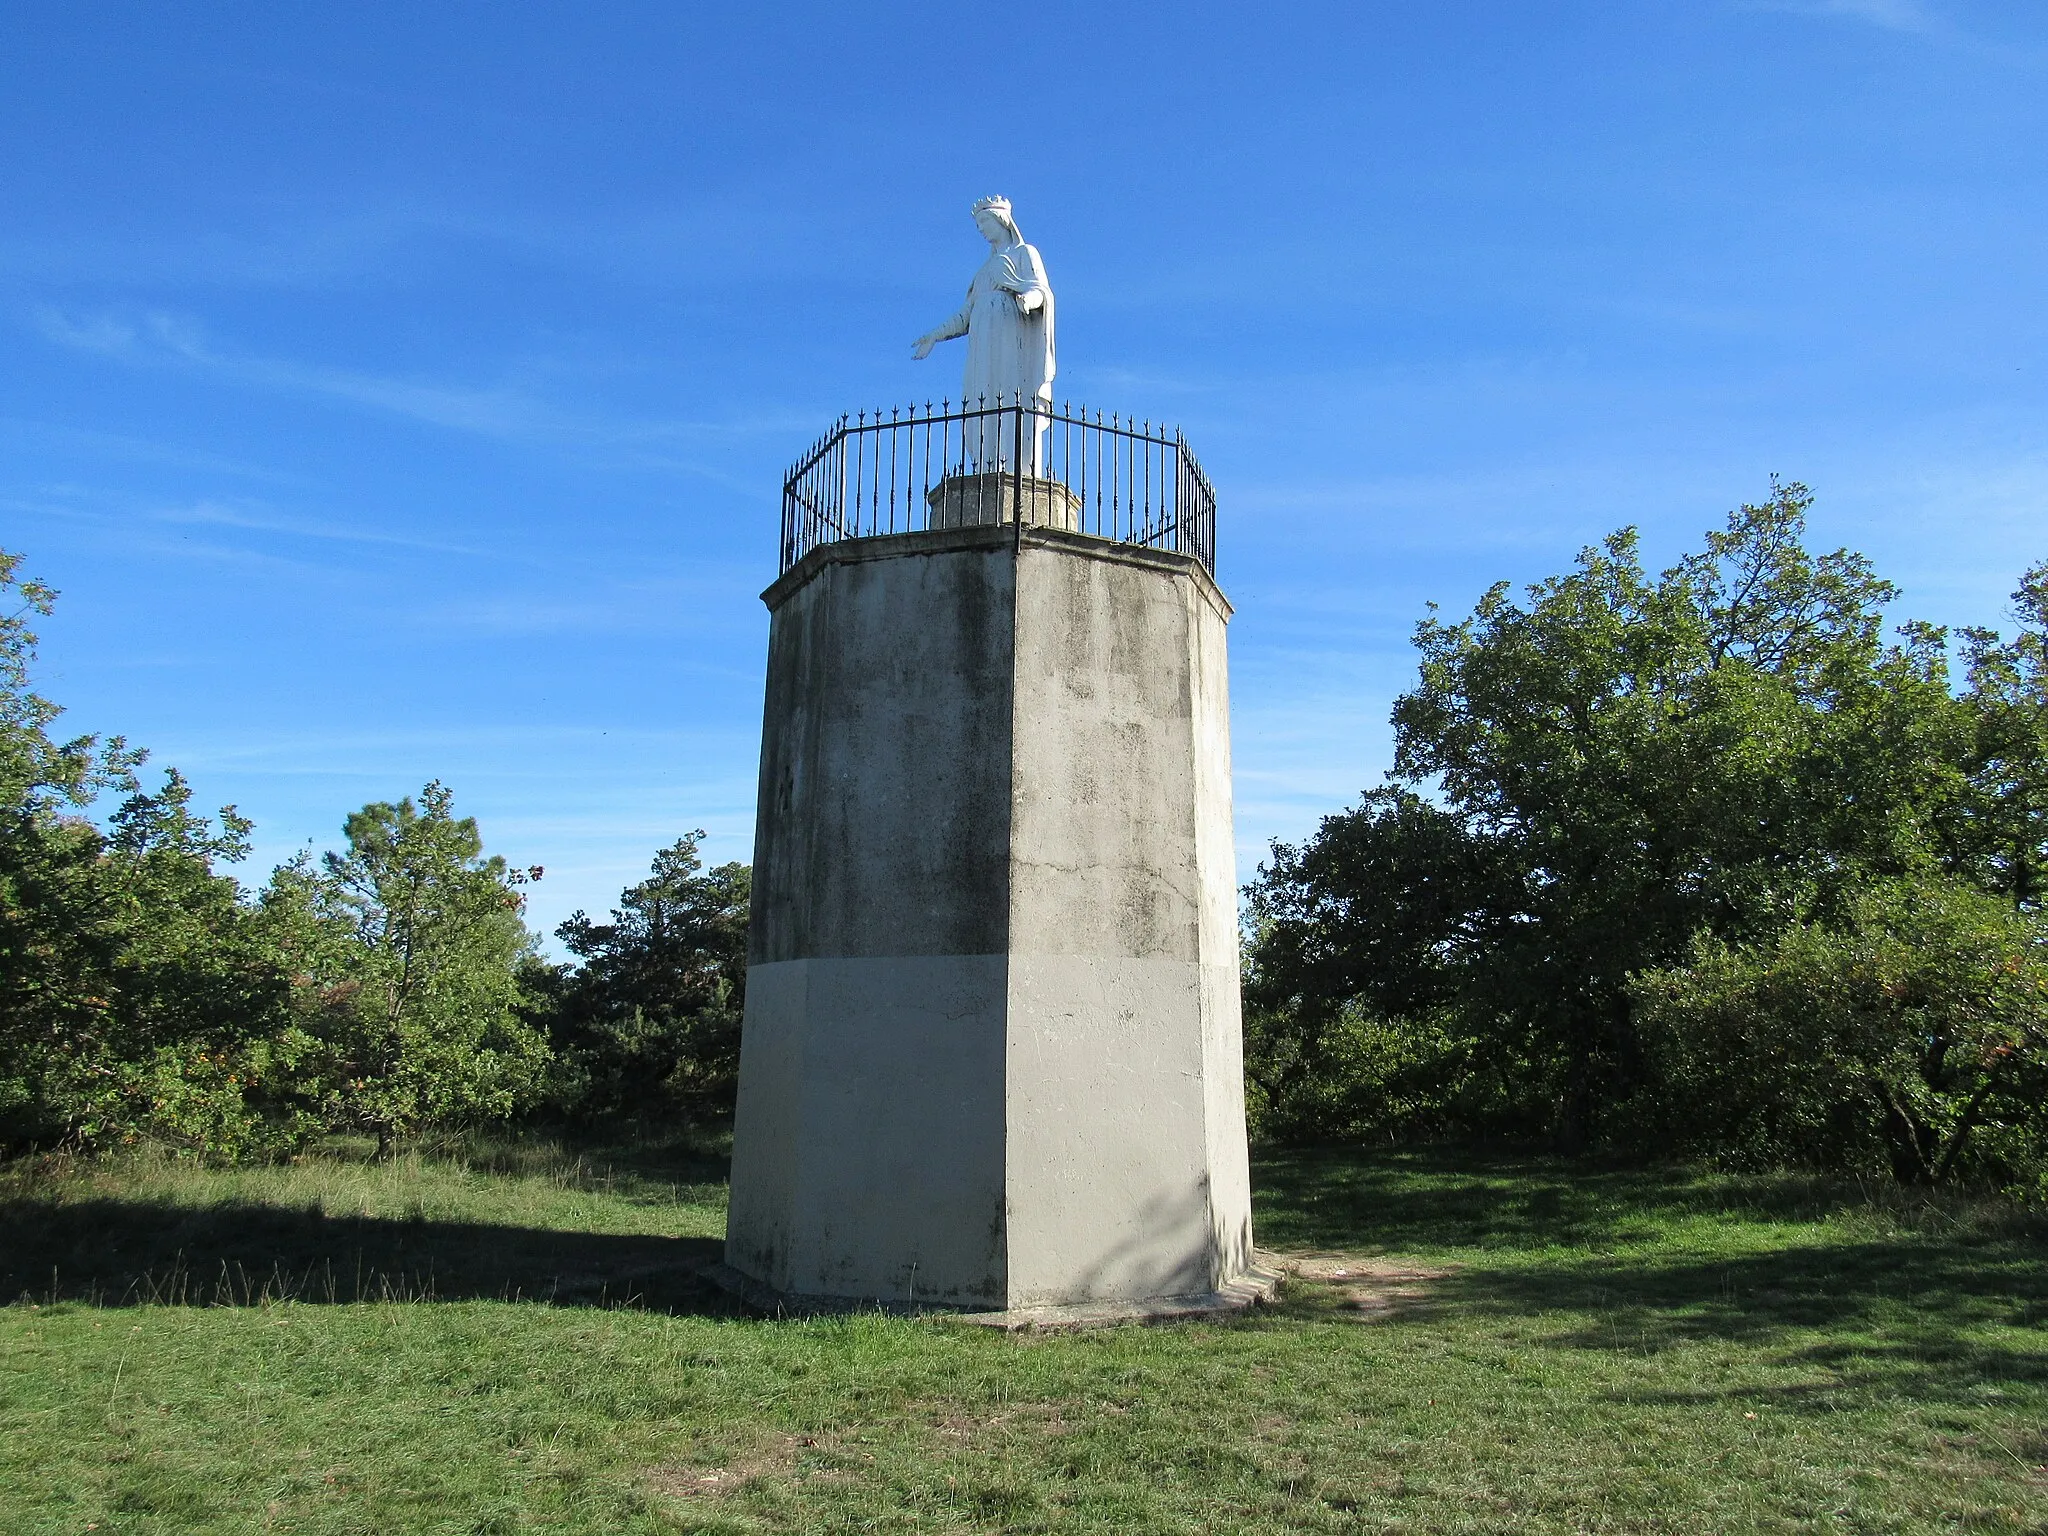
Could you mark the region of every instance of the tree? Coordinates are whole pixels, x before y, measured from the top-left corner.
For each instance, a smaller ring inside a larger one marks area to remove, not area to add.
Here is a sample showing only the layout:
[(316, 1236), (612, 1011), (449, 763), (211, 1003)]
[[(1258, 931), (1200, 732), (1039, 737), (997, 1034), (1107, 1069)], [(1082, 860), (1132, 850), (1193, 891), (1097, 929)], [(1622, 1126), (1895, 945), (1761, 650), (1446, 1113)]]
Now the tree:
[(1512, 1073), (1523, 1112), (1574, 1144), (1601, 1134), (1655, 1078), (1639, 1038), (1631, 976), (1680, 961), (1700, 932), (1739, 943), (1836, 909), (1867, 881), (1921, 871), (1936, 862), (1935, 826), (1961, 793), (1966, 720), (1950, 693), (1942, 634), (1917, 628), (1886, 644), (1880, 617), (1894, 590), (1848, 550), (1815, 557), (1801, 542), (1810, 494), (1795, 483), (1735, 512), (1703, 549), (1654, 579), (1642, 567), (1634, 530), (1622, 530), (1516, 603), (1505, 584), (1490, 589), (1467, 620), (1419, 624), (1420, 678), (1395, 704), (1395, 782), (1297, 848), (1278, 845), (1251, 893), (1263, 925), (1251, 954), (1257, 1034), (1301, 1037), (1344, 1006), (1439, 1034), (1464, 1058)]
[(161, 791), (129, 795), (114, 813), (109, 835), (80, 819), (23, 828), (6, 841), (6, 894), (0, 917), (10, 961), (0, 993), (0, 1135), (14, 1143), (68, 1142), (89, 1147), (146, 1139), (213, 1156), (233, 1156), (294, 1138), (295, 1126), (268, 1116), (263, 1101), (288, 1073), (288, 981), (238, 883), (213, 865), (246, 857), (248, 824), (229, 807), (219, 830), (189, 809), (190, 787), (168, 770)]
[(2020, 627), (2012, 642), (2002, 642), (1998, 632), (1975, 628), (1963, 631), (1968, 687), (1964, 700), (1974, 728), (1966, 764), (1967, 796), (1947, 825), (1955, 863), (1981, 888), (2003, 894), (2020, 910), (2039, 910), (2048, 900), (2048, 562), (2028, 570), (2012, 599)]
[(1494, 927), (1512, 871), (1499, 867), (1505, 848), (1410, 789), (1392, 786), (1368, 792), (1357, 810), (1324, 818), (1317, 835), (1299, 848), (1277, 843), (1250, 896), (1245, 981), (1246, 1072), (1258, 1131), (1290, 1140), (1383, 1133), (1432, 1134), (1473, 1127), (1541, 1129), (1545, 1117), (1519, 1114), (1510, 1085), (1527, 1077), (1528, 1063), (1517, 1054), (1515, 1071), (1498, 1031), (1483, 1039), (1464, 1026), (1458, 1007), (1465, 977), (1499, 936)]
[(561, 1070), (558, 1096), (564, 1107), (583, 1118), (637, 1118), (660, 1114), (714, 1117), (730, 1115), (736, 1092), (740, 1031), (744, 1003), (750, 870), (737, 862), (704, 870), (698, 848), (705, 834), (698, 829), (655, 855), (649, 877), (625, 890), (609, 923), (596, 923), (580, 910), (557, 928), (557, 936), (581, 964), (562, 980), (552, 1031)]
[(512, 871), (500, 856), (485, 857), (474, 819), (453, 817), (450, 791), (433, 781), (419, 798), (369, 804), (346, 819), (347, 853), (328, 853), (317, 867), (304, 858), (280, 870), (265, 897), (269, 918), (297, 969), (301, 1017), (309, 1039), (310, 1091), (326, 1124), (375, 1134), (380, 1155), (388, 1155), (397, 1138), (430, 1124), (506, 1117), (533, 1101), (548, 1054), (545, 1040), (522, 1016), (521, 972), (535, 945), (521, 918), (524, 900), (519, 888), (541, 871)]
[(59, 744), (47, 734), (63, 709), (33, 691), (30, 677), (39, 638), (31, 627), (34, 617), (51, 615), (59, 593), (45, 583), (18, 575), (23, 556), (0, 549), (0, 810), (18, 819), (51, 815), (86, 806), (103, 791), (136, 789), (134, 773), (146, 754), (129, 749), (123, 739), (84, 735)]
[[(230, 1155), (270, 1141), (277, 1129), (255, 1105), (280, 1066), (272, 1038), (284, 1021), (285, 979), (235, 881), (213, 866), (246, 857), (248, 825), (230, 806), (221, 812), (219, 829), (190, 809), (190, 786), (173, 770), (156, 793), (144, 792), (134, 775), (144, 754), (88, 735), (59, 744), (47, 732), (62, 711), (30, 688), (36, 641), (29, 618), (51, 612), (56, 593), (18, 576), (19, 556), (0, 554), (0, 673), (0, 1144), (105, 1145), (147, 1137), (194, 1151)], [(125, 794), (104, 833), (82, 813), (108, 792)]]

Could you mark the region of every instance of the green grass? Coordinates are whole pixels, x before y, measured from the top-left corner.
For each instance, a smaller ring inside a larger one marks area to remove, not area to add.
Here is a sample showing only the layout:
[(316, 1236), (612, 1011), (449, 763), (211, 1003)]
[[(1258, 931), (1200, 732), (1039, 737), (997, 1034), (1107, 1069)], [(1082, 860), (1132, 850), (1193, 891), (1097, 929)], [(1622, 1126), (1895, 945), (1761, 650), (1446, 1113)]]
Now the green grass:
[(1231, 1322), (1018, 1338), (878, 1316), (779, 1324), (734, 1316), (692, 1276), (723, 1224), (723, 1187), (714, 1164), (512, 1147), (490, 1156), (413, 1158), (379, 1168), (335, 1156), (281, 1169), (202, 1171), (159, 1162), (16, 1165), (0, 1174), (0, 1295), (23, 1297), (0, 1311), (0, 1532), (602, 1533), (783, 1531), (2048, 1532), (2048, 1236), (2012, 1207), (1910, 1202), (1790, 1178), (1745, 1179), (1446, 1154), (1273, 1156), (1259, 1165), (1261, 1242), (1438, 1274), (1389, 1314), (1356, 1277), (1292, 1285), (1285, 1304)]

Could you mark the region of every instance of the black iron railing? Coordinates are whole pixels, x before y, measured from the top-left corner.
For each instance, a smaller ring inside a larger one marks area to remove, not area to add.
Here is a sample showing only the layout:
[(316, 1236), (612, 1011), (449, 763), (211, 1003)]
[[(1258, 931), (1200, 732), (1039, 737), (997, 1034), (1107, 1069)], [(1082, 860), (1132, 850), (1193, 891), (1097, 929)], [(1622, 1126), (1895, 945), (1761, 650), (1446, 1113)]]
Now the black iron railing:
[(841, 417), (785, 477), (781, 567), (786, 572), (814, 547), (844, 539), (974, 525), (1050, 526), (1119, 542), (1192, 555), (1213, 575), (1215, 559), (1214, 490), (1178, 431), (1066, 404), (1014, 400), (955, 405), (949, 401)]

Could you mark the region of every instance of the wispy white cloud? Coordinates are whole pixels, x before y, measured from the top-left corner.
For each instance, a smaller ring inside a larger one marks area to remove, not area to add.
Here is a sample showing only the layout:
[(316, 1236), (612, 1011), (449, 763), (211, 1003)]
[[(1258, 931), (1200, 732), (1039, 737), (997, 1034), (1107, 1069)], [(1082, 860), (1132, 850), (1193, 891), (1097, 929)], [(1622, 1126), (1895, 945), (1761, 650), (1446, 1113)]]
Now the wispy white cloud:
[(90, 429), (67, 423), (21, 417), (0, 417), (0, 438), (70, 453), (81, 453), (96, 462), (110, 458), (194, 470), (260, 482), (300, 485), (308, 483), (307, 475), (174, 443), (128, 434)]
[[(719, 636), (728, 633), (736, 613), (754, 616), (753, 571), (735, 566), (700, 568), (691, 579), (664, 583), (612, 583), (577, 597), (516, 593), (454, 601), (414, 612), (411, 617), (417, 625), (498, 636), (582, 633)], [(758, 668), (724, 666), (713, 649), (699, 669), (734, 677), (756, 675)]]
[(1824, 13), (1842, 16), (1892, 30), (1909, 31), (1924, 31), (1935, 25), (1938, 19), (1921, 0), (1821, 0), (1818, 9)]
[(812, 259), (812, 210), (757, 196), (730, 203), (706, 199), (680, 207), (669, 196), (654, 205), (580, 212), (568, 219), (551, 207), (432, 206), (418, 199), (339, 196), (312, 196), (287, 210), (249, 209), (228, 228), (154, 228), (145, 239), (130, 233), (97, 237), (16, 228), (0, 232), (0, 276), (71, 285), (82, 281), (227, 289), (381, 287), (512, 258), (606, 279), (673, 289), (777, 281), (803, 273)]
[(1941, 29), (1945, 19), (1924, 0), (1749, 0), (1742, 8), (1754, 10), (1773, 10), (1820, 17), (1834, 17), (1870, 25), (1886, 30), (1911, 33), (1928, 33)]
[(218, 526), (320, 541), (389, 546), (478, 558), (504, 555), (504, 549), (491, 550), (335, 522), (292, 517), (262, 507), (203, 499), (189, 504), (158, 508), (146, 514), (152, 521), (175, 525)]
[(318, 580), (329, 576), (321, 564), (272, 551), (173, 534), (167, 521), (148, 514), (93, 504), (77, 487), (57, 486), (31, 496), (0, 494), (0, 510), (20, 517), (81, 525), (112, 535), (126, 551), (163, 559), (245, 568), (269, 575)]
[(222, 549), (209, 541), (166, 537), (165, 529), (217, 529), (276, 535), (292, 540), (388, 547), (475, 558), (541, 564), (541, 557), (503, 546), (471, 546), (337, 520), (290, 514), (258, 500), (205, 498), (168, 504), (98, 491), (88, 486), (66, 484), (41, 486), (31, 495), (0, 493), (0, 508), (28, 516), (94, 525), (128, 534), (152, 550), (214, 558), (244, 559), (308, 570), (312, 566), (272, 549), (254, 549), (243, 543)]
[(244, 385), (337, 398), (432, 424), (500, 436), (561, 433), (569, 425), (562, 415), (517, 390), (503, 386), (484, 388), (453, 386), (229, 353), (215, 348), (198, 325), (182, 317), (159, 312), (134, 320), (107, 314), (78, 316), (47, 306), (36, 314), (42, 335), (57, 344), (134, 363), (179, 363)]
[(36, 328), (50, 343), (139, 366), (178, 366), (242, 387), (333, 399), (435, 426), (497, 438), (553, 441), (645, 454), (665, 449), (660, 466), (720, 478), (715, 466), (697, 464), (672, 452), (693, 442), (765, 434), (783, 436), (812, 423), (789, 412), (717, 420), (629, 420), (566, 408), (517, 383), (477, 386), (407, 378), (240, 353), (217, 345), (200, 325), (183, 316), (156, 311), (137, 318), (105, 313), (79, 315), (46, 305), (35, 312)]

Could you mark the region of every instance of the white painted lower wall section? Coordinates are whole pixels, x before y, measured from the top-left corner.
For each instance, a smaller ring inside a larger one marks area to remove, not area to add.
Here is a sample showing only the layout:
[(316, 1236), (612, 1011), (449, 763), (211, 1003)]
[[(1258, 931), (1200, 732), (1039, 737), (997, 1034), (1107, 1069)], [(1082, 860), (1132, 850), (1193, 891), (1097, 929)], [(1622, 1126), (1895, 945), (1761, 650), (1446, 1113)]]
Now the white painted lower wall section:
[(1236, 1060), (1236, 975), (1192, 962), (1069, 955), (807, 959), (751, 967), (727, 1249), (732, 1266), (786, 1293), (1005, 1309), (1207, 1293), (1239, 1277), (1250, 1263), (1250, 1210), (1241, 1121), (1241, 1063)]
[(727, 1240), (728, 1264), (780, 1291), (794, 1294), (1001, 1307), (1004, 1296), (1002, 1092), (1004, 1075), (1005, 956), (796, 959), (750, 967)]

